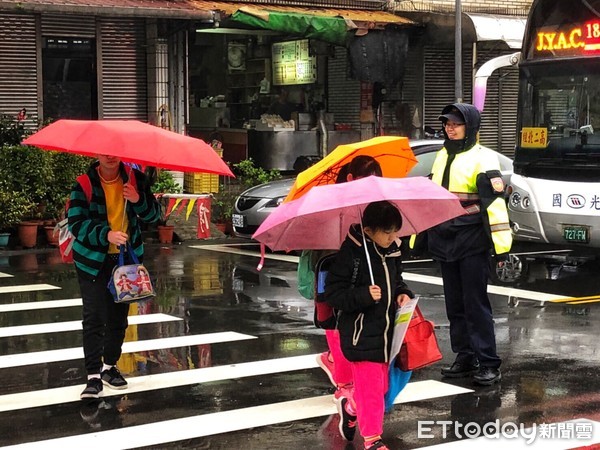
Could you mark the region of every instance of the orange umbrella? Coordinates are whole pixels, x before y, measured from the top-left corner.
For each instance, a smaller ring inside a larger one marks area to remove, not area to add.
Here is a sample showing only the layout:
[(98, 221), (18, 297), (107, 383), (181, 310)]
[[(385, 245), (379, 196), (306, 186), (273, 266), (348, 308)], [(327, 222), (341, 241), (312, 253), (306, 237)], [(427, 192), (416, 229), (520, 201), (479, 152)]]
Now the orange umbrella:
[(355, 156), (364, 155), (370, 156), (377, 160), (381, 166), (384, 177), (393, 178), (400, 178), (405, 176), (417, 162), (409, 144), (408, 138), (395, 136), (380, 136), (368, 140), (350, 144), (341, 145), (320, 161), (299, 174), (284, 202), (299, 198), (315, 186), (335, 183), (340, 169), (352, 160)]

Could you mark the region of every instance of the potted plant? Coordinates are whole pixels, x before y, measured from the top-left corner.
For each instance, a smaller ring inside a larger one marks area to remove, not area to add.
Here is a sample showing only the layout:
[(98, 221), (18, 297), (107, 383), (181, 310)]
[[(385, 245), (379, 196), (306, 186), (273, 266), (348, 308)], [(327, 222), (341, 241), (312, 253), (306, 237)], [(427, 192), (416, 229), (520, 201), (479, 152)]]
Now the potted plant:
[(232, 229), (231, 220), (234, 208), (235, 201), (240, 192), (236, 185), (220, 185), (218, 192), (212, 194), (211, 207), (211, 220), (220, 231), (224, 233), (229, 233)]
[(212, 222), (221, 230), (225, 230), (225, 233), (229, 234), (234, 230), (231, 221), (234, 210), (235, 201), (242, 192), (254, 186), (281, 178), (281, 173), (277, 170), (272, 170), (268, 171), (260, 167), (256, 166), (253, 160), (249, 158), (233, 165), (232, 169), (236, 177), (234, 180), (227, 180), (229, 184), (220, 184), (218, 193), (213, 193), (212, 208)]
[(23, 193), (11, 191), (5, 191), (0, 188), (0, 211), (3, 211), (0, 215), (0, 233), (3, 237), (0, 240), (0, 247), (6, 247), (8, 243), (8, 238), (10, 235), (12, 230), (22, 221), (24, 217), (30, 214), (35, 208), (35, 204), (27, 199), (27, 198)]
[[(152, 192), (156, 194), (181, 193), (181, 187), (175, 180), (172, 173), (166, 170), (162, 170), (158, 169), (156, 176), (156, 179), (151, 187)], [(166, 208), (168, 203), (161, 200), (161, 205), (163, 209), (162, 219), (157, 227), (158, 235), (158, 239), (160, 243), (171, 243), (173, 240), (175, 226), (167, 224), (167, 213)]]

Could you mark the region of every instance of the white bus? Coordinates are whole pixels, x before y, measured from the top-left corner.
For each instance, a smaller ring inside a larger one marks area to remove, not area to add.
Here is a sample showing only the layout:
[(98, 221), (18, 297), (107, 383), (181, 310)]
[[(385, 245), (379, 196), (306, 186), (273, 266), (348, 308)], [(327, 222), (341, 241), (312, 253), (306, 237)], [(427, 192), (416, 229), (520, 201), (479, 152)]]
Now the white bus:
[(508, 191), (509, 214), (516, 239), (533, 242), (600, 247), (600, 0), (535, 0), (528, 18), (519, 66), (518, 136), (514, 162), (514, 171)]

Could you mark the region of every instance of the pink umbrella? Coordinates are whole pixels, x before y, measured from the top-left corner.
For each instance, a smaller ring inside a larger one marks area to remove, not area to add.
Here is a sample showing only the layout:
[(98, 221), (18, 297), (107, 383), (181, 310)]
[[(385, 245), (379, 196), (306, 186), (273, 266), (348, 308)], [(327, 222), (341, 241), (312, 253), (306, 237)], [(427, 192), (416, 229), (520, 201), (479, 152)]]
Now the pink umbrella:
[(282, 204), (271, 213), (254, 234), (253, 238), (275, 251), (282, 250), (339, 249), (352, 223), (360, 223), (362, 213), (368, 204), (375, 201), (387, 200), (395, 204), (402, 214), (403, 222), (399, 235), (404, 236), (415, 234), (465, 213), (457, 197), (425, 177), (418, 177), (395, 179), (372, 176), (347, 183), (318, 186), (314, 187), (303, 196), (295, 200)]

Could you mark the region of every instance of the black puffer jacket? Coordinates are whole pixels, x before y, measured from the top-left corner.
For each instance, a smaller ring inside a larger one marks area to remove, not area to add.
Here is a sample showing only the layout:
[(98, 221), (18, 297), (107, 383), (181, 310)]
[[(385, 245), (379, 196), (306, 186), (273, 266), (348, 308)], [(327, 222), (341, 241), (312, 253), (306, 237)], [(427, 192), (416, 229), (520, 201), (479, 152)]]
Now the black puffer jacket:
[(328, 303), (338, 310), (338, 329), (340, 333), (342, 351), (349, 361), (388, 362), (393, 333), (394, 320), (397, 307), (397, 296), (404, 293), (413, 298), (413, 294), (402, 279), (402, 268), (399, 245), (394, 244), (385, 250), (367, 238), (367, 246), (371, 261), (375, 283), (382, 289), (382, 299), (376, 304), (369, 293), (370, 277), (360, 226), (354, 225), (342, 245), (333, 264), (330, 268), (326, 281), (325, 294)]

